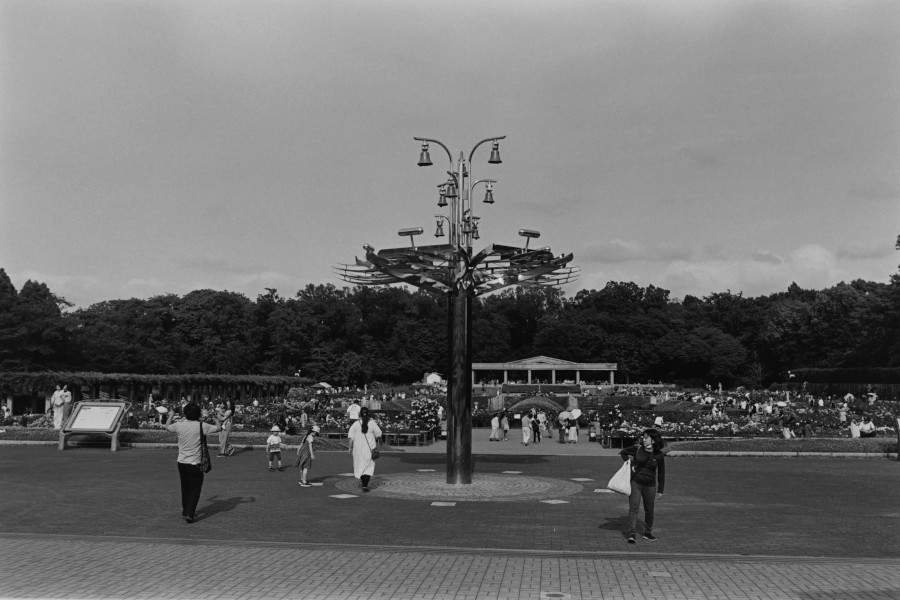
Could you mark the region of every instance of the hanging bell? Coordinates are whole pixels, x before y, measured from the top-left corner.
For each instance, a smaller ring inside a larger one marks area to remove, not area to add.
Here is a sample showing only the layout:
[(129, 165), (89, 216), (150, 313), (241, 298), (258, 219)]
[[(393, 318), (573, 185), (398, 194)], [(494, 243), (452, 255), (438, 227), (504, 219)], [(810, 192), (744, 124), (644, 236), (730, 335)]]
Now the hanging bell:
[(499, 153), (499, 142), (494, 140), (492, 147), (491, 153), (488, 162), (490, 164), (498, 164), (502, 163)]
[(452, 179), (445, 185), (444, 195), (449, 198), (455, 198), (458, 196), (457, 187), (454, 181)]
[(484, 198), (483, 203), (489, 204), (493, 204), (494, 200), (492, 195), (492, 191), (489, 187), (486, 191), (485, 197)]
[(442, 187), (440, 191), (440, 195), (438, 205), (440, 207), (446, 207), (448, 204), (446, 198), (445, 191), (446, 190)]
[(420, 157), (418, 162), (418, 166), (430, 166), (433, 164), (430, 158), (428, 143), (427, 142), (422, 144), (422, 148), (420, 153)]
[(435, 236), (436, 238), (444, 237), (443, 225), (441, 220), (438, 220), (437, 222)]

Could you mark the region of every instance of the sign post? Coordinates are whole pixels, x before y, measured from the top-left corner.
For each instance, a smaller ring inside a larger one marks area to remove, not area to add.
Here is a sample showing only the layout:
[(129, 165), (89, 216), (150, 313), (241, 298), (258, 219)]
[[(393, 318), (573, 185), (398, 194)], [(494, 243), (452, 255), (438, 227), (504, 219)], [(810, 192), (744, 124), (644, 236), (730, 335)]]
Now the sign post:
[(113, 402), (103, 401), (83, 401), (76, 404), (70, 417), (64, 424), (60, 431), (58, 450), (66, 450), (69, 436), (83, 434), (97, 434), (110, 436), (111, 451), (117, 451), (119, 447), (118, 437), (126, 410), (130, 403), (118, 401)]

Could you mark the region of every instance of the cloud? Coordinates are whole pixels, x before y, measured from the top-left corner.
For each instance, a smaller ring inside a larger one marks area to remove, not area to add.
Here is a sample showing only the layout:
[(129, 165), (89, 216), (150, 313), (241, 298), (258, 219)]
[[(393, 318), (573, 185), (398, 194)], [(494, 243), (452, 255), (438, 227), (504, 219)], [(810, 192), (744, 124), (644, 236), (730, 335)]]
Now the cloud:
[[(864, 254), (861, 250), (856, 257), (845, 253), (836, 253), (818, 244), (811, 244), (797, 248), (784, 257), (767, 250), (759, 250), (749, 255), (727, 258), (715, 257), (699, 252), (700, 258), (616, 263), (599, 261), (598, 269), (584, 269), (576, 287), (580, 289), (602, 289), (608, 281), (630, 281), (642, 286), (652, 285), (669, 290), (673, 299), (683, 298), (687, 294), (700, 297), (728, 290), (750, 297), (763, 296), (786, 290), (793, 281), (805, 289), (818, 290), (825, 289), (843, 281), (863, 280), (885, 282), (892, 271), (891, 260), (878, 253)], [(572, 293), (579, 291), (573, 286)]]
[(870, 200), (895, 200), (900, 199), (900, 182), (896, 181), (893, 182), (889, 181), (882, 180), (874, 181), (864, 182), (853, 187), (848, 190), (848, 196)]
[(712, 152), (703, 148), (691, 147), (684, 147), (678, 150), (677, 154), (687, 159), (692, 165), (702, 168), (710, 168), (718, 165), (718, 157)]
[(180, 259), (181, 264), (186, 268), (207, 273), (227, 274), (238, 275), (251, 275), (264, 270), (264, 267), (254, 265), (242, 266), (222, 258), (212, 257), (188, 257)]
[(147, 298), (161, 294), (168, 293), (165, 289), (165, 284), (157, 279), (145, 279), (135, 278), (127, 281), (121, 288), (123, 293), (122, 297), (131, 298)]
[(759, 262), (771, 264), (781, 264), (785, 261), (781, 257), (769, 251), (764, 250), (760, 250), (753, 253), (752, 260)]
[(648, 246), (638, 241), (615, 238), (610, 240), (598, 240), (588, 243), (578, 254), (579, 260), (609, 264), (622, 263), (632, 261), (667, 261), (679, 259), (685, 259), (690, 255), (687, 250), (671, 246)]
[(867, 242), (857, 242), (848, 244), (841, 248), (836, 252), (836, 256), (841, 259), (855, 260), (878, 259), (892, 256), (895, 252), (892, 241), (883, 242), (877, 241), (871, 241)]

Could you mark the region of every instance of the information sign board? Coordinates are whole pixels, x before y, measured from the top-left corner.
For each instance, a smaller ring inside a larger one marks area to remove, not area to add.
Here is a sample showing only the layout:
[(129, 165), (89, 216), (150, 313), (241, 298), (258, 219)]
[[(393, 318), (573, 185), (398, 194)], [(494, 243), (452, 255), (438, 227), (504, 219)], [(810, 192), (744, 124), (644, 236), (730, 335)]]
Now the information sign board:
[(77, 434), (101, 434), (111, 436), (111, 449), (115, 452), (118, 448), (118, 435), (127, 407), (130, 403), (117, 401), (113, 402), (103, 401), (83, 401), (76, 404), (71, 415), (64, 425), (60, 432), (59, 449), (65, 450), (69, 436)]
[(90, 403), (80, 402), (66, 428), (70, 431), (87, 431), (92, 432), (99, 431), (110, 433), (116, 428), (124, 408), (124, 403)]

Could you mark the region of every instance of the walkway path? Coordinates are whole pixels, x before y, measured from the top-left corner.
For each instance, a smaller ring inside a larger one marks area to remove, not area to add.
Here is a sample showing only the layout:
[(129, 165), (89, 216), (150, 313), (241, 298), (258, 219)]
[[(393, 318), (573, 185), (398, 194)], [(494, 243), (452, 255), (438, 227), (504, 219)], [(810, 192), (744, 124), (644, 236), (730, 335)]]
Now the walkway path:
[(317, 487), (300, 489), (296, 470), (268, 473), (263, 452), (253, 449), (216, 462), (205, 484), (199, 522), (188, 526), (179, 517), (174, 449), (81, 449), (60, 452), (50, 447), (0, 446), (3, 509), (0, 514), (0, 598), (71, 598), (134, 599), (188, 598), (455, 599), (499, 598), (822, 599), (900, 599), (899, 463), (883, 460), (671, 457), (666, 495), (657, 510), (657, 542), (624, 543), (625, 499), (602, 490), (620, 460), (595, 444), (523, 446), (513, 441), (502, 443), (475, 440), (476, 480), (469, 490), (441, 482), (445, 460), (439, 445), (383, 454), (371, 494), (358, 493), (347, 453), (320, 453), (311, 475)]

